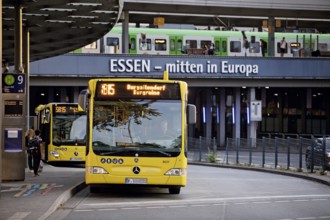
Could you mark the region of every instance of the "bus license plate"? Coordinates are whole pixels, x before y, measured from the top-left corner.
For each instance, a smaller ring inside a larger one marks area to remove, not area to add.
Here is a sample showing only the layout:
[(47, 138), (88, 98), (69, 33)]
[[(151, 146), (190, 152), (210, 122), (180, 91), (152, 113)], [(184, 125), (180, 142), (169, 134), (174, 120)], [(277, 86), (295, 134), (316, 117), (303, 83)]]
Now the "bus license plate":
[(125, 183), (128, 184), (147, 184), (147, 179), (137, 178), (126, 178)]

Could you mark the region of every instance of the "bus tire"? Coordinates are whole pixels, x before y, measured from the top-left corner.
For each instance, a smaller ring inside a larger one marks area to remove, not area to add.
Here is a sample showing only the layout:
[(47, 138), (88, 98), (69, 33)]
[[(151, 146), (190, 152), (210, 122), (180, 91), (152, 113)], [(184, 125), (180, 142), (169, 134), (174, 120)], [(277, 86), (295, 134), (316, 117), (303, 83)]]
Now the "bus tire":
[(180, 191), (181, 187), (179, 186), (172, 186), (174, 187), (169, 187), (169, 193), (172, 194), (180, 194)]
[(100, 193), (100, 188), (96, 186), (92, 186), (91, 184), (90, 188), (90, 192), (93, 193)]

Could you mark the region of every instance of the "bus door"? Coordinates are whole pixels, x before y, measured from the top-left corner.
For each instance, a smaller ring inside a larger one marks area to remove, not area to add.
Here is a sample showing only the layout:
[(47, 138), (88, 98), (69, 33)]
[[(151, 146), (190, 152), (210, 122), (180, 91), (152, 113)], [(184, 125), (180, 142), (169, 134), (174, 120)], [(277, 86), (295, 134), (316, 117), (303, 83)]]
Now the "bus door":
[(39, 125), (38, 129), (40, 130), (43, 143), (42, 142), (41, 151), (41, 159), (44, 161), (48, 161), (48, 146), (50, 143), (50, 138), (51, 120), (50, 109), (46, 108), (47, 109), (42, 110), (39, 115)]
[(169, 54), (172, 55), (179, 55), (183, 54), (184, 48), (183, 41), (183, 37), (181, 36), (170, 36), (169, 39), (170, 39), (169, 46)]
[(136, 38), (137, 38), (135, 34), (133, 36), (133, 34), (129, 36), (129, 53), (132, 54), (137, 54), (137, 42)]

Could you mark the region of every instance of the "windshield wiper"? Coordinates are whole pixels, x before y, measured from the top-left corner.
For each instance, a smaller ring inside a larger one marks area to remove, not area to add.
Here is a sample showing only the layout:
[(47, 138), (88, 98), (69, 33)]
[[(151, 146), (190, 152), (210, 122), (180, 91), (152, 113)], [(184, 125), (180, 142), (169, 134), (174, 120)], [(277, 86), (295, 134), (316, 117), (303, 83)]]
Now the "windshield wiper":
[(126, 153), (131, 152), (129, 153), (135, 152), (133, 153), (140, 151), (135, 147), (129, 147), (131, 148), (126, 148), (114, 151), (109, 151), (100, 153), (100, 155), (105, 156), (114, 155), (122, 153)]
[(172, 155), (171, 154), (160, 150), (157, 150), (155, 151), (166, 156), (171, 157)]

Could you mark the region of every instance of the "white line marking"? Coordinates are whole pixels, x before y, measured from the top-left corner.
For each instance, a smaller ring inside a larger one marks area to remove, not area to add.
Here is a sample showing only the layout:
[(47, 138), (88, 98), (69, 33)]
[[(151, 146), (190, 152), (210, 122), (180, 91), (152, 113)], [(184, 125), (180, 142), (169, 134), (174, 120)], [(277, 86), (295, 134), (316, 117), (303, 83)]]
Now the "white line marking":
[(271, 202), (269, 201), (263, 201), (259, 202), (252, 202), (255, 204), (267, 204)]
[(297, 220), (305, 220), (316, 219), (316, 217), (304, 217), (300, 218), (297, 218)]
[(158, 204), (166, 205), (175, 204), (179, 204), (194, 203), (199, 202), (197, 203), (206, 202), (218, 202), (222, 201), (241, 200), (256, 200), (261, 199), (265, 200), (276, 199), (291, 199), (308, 198), (319, 197), (319, 199), (322, 198), (330, 198), (330, 194), (321, 194), (319, 195), (297, 195), (265, 196), (260, 196), (242, 197), (238, 197), (218, 198), (214, 198), (196, 199), (174, 200), (169, 200), (147, 201), (125, 202), (112, 202), (98, 203), (94, 203), (84, 204), (83, 206), (91, 207), (96, 206), (128, 206), (132, 206), (136, 205), (141, 206), (145, 206), (151, 204), (153, 205)]
[(124, 210), (137, 210), (142, 208), (139, 207), (126, 207), (128, 208), (125, 207), (121, 209)]
[(179, 206), (169, 206), (169, 208), (184, 208), (188, 206), (181, 206), (177, 205)]
[(148, 209), (156, 209), (167, 208), (164, 206), (156, 206), (152, 207), (145, 207)]
[(98, 209), (98, 211), (116, 211), (120, 209), (115, 208), (107, 208), (105, 209)]
[(7, 219), (8, 220), (21, 220), (23, 219), (31, 213), (32, 212), (16, 212), (14, 215)]
[(193, 207), (205, 207), (210, 205), (203, 204), (199, 204), (197, 205), (190, 205)]

